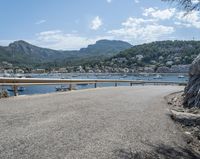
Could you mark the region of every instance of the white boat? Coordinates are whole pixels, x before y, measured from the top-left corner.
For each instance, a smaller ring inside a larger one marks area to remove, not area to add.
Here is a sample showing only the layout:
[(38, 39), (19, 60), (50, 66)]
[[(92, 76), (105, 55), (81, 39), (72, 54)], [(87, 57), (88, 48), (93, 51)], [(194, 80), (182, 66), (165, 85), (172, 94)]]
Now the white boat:
[(178, 78), (185, 78), (185, 76), (181, 75), (179, 75)]
[(7, 73), (5, 73), (4, 72), (3, 77), (11, 77), (11, 74)]
[(156, 75), (156, 76), (152, 78), (154, 79), (162, 79), (162, 76), (160, 75)]
[(72, 77), (79, 77), (81, 75), (72, 75)]
[(14, 74), (14, 77), (19, 78), (24, 78), (26, 77), (22, 74)]

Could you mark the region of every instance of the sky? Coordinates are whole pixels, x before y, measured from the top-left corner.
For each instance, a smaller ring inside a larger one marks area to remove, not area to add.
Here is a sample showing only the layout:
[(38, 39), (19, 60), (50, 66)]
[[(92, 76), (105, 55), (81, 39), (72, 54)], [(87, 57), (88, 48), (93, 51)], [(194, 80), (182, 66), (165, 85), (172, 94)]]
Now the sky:
[[(146, 43), (154, 41), (169, 40), (200, 40), (200, 12), (194, 11), (187, 15), (174, 4), (163, 2), (160, 0), (0, 0), (0, 45), (5, 46), (14, 41), (19, 40), (24, 40), (32, 44), (42, 47), (60, 50), (77, 50), (90, 44), (94, 44), (98, 40), (104, 39), (115, 40), (121, 40), (126, 41), (134, 45)], [(196, 4), (196, 0), (192, 1)]]

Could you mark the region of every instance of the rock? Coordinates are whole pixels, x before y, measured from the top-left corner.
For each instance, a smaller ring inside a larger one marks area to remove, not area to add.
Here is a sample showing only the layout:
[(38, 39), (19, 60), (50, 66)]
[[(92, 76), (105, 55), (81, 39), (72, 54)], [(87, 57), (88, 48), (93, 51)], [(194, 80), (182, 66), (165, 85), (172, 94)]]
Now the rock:
[(185, 138), (186, 141), (189, 145), (193, 140), (193, 138), (191, 133), (186, 131), (185, 134), (184, 138)]
[(174, 99), (173, 97), (173, 102), (176, 102), (177, 100), (176, 96)]
[(185, 93), (184, 104), (185, 107), (190, 108), (195, 107), (200, 108), (200, 54), (193, 62), (190, 68), (189, 73), (189, 80), (188, 84), (185, 89)]
[(195, 126), (200, 125), (200, 116), (199, 114), (195, 114), (183, 112), (179, 112), (175, 110), (171, 110), (171, 115), (172, 119), (174, 119), (176, 121), (181, 123), (186, 126)]
[(193, 62), (190, 68), (190, 70), (189, 74), (192, 76), (196, 75), (200, 75), (200, 55), (198, 55), (198, 56)]

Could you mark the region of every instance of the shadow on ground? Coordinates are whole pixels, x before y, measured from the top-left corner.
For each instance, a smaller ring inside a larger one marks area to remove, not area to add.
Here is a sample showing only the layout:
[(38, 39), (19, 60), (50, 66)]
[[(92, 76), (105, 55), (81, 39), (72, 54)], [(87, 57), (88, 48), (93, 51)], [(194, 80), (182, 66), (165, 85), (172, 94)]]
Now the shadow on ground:
[(154, 145), (147, 143), (149, 144), (145, 144), (150, 147), (151, 151), (139, 151), (135, 152), (131, 150), (127, 150), (123, 149), (115, 150), (114, 152), (114, 156), (115, 154), (116, 158), (123, 159), (200, 159), (200, 155), (196, 153), (189, 149), (178, 146), (171, 147), (171, 146), (166, 145), (162, 144)]

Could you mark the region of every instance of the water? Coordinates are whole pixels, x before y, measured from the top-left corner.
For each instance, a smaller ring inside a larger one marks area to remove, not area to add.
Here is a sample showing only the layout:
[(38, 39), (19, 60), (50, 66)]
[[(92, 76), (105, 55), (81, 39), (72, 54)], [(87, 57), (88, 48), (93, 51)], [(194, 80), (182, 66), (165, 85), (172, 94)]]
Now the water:
[[(71, 79), (111, 79), (130, 80), (136, 80), (155, 81), (166, 81), (181, 82), (185, 82), (188, 80), (188, 76), (186, 75), (184, 75), (184, 78), (179, 78), (177, 77), (184, 74), (161, 74), (160, 74), (162, 78), (160, 79), (155, 79), (156, 75), (157, 74), (125, 74), (127, 75), (121, 74), (31, 74), (32, 78), (44, 78)], [(19, 91), (19, 95), (23, 95), (40, 94), (44, 94), (49, 93), (56, 92), (56, 87), (60, 87), (62, 85), (41, 85), (37, 86), (26, 86), (24, 91), (20, 92)], [(94, 88), (94, 84), (90, 84), (88, 85), (78, 85), (77, 84), (76, 89), (83, 89)], [(107, 87), (114, 86), (114, 83), (101, 83), (97, 84), (97, 87)], [(127, 86), (130, 84), (128, 83), (118, 83), (118, 86)], [(8, 91), (10, 96), (13, 96), (13, 92), (12, 91)], [(1, 89), (7, 90), (8, 87), (2, 86)], [(69, 87), (68, 85), (65, 86)]]

